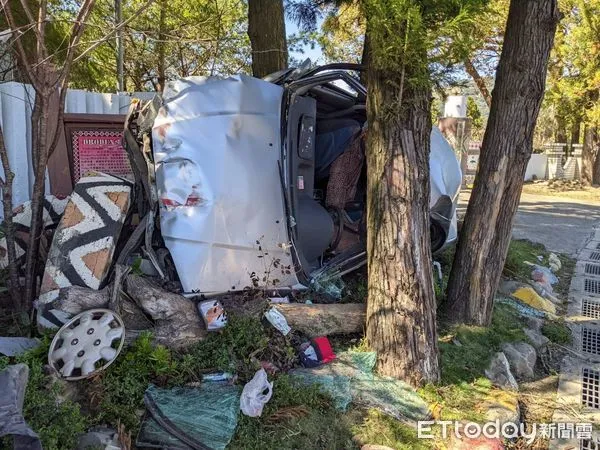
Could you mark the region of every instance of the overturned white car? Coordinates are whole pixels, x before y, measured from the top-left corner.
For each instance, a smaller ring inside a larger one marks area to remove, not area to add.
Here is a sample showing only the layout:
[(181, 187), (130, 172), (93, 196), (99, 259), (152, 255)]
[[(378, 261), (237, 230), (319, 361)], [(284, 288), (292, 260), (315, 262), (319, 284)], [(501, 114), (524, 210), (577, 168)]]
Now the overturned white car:
[[(161, 236), (170, 254), (184, 291), (188, 293), (241, 290), (246, 287), (295, 288), (309, 285), (315, 277), (334, 276), (352, 271), (366, 263), (365, 241), (366, 169), (364, 150), (366, 90), (352, 73), (358, 66), (342, 64), (307, 70), (289, 69), (262, 80), (242, 75), (225, 78), (214, 77), (182, 79), (169, 84), (162, 97), (129, 115), (126, 133), (128, 147), (135, 139), (151, 166), (147, 174), (138, 174), (145, 182), (146, 196), (159, 211)], [(431, 135), (431, 238), (434, 253), (456, 239), (456, 206), (461, 180), (460, 167), (453, 151), (435, 127)]]

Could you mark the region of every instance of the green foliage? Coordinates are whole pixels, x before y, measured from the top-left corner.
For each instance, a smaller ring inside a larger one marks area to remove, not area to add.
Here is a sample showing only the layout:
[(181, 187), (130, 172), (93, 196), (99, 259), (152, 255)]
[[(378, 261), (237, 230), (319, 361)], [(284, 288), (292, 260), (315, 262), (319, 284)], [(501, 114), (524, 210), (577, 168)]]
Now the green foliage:
[(91, 385), (89, 390), (99, 400), (98, 413), (94, 420), (98, 424), (107, 423), (113, 426), (120, 422), (129, 430), (135, 432), (139, 428), (141, 415), (143, 411), (143, 395), (149, 383), (156, 381), (159, 376), (175, 373), (177, 369), (177, 365), (168, 349), (162, 346), (155, 346), (152, 342), (152, 335), (148, 333), (143, 333), (130, 348), (122, 353), (116, 361), (95, 380), (87, 381)]
[[(501, 344), (507, 342), (526, 341), (526, 336), (522, 329), (524, 325), (522, 318), (511, 306), (504, 304), (495, 304), (491, 327), (483, 327), (460, 325), (452, 327), (444, 332), (451, 339), (442, 340), (439, 345), (441, 357), (442, 373), (442, 384), (458, 384), (462, 382), (469, 383), (478, 378), (483, 376), (491, 358), (501, 348)], [(456, 339), (462, 345), (457, 345), (451, 341)]]
[(541, 331), (543, 335), (547, 337), (551, 342), (562, 345), (569, 345), (572, 341), (572, 334), (570, 329), (566, 325), (563, 320), (555, 320), (551, 321), (546, 321), (542, 327)]
[[(225, 74), (247, 71), (250, 63), (250, 48), (246, 28), (247, 14), (246, 3), (235, 0), (186, 0), (156, 1), (140, 13), (136, 14), (148, 0), (131, 0), (123, 3), (123, 21), (135, 16), (124, 29), (126, 83), (128, 90), (144, 91), (157, 89), (159, 67), (164, 67), (167, 80), (177, 77)], [(73, 75), (73, 87), (113, 91), (116, 84), (116, 53), (111, 40), (93, 51), (79, 63), (79, 67), (86, 67), (93, 77), (89, 79)], [(114, 0), (98, 0), (90, 20), (91, 24), (84, 37), (88, 43), (106, 34), (106, 27), (114, 23)]]
[[(62, 384), (57, 382), (45, 374), (44, 367), (46, 361), (49, 344), (49, 340), (45, 339), (42, 345), (15, 358), (11, 363), (23, 363), (29, 367), (29, 379), (26, 391), (23, 412), (24, 417), (29, 425), (40, 436), (44, 450), (69, 450), (74, 449), (78, 436), (88, 428), (88, 421), (80, 410), (80, 405), (71, 400), (63, 398), (64, 388)], [(0, 358), (0, 369), (9, 364), (10, 358)]]
[[(258, 368), (251, 360), (252, 356), (259, 358), (267, 349), (269, 338), (259, 320), (251, 317), (237, 316), (233, 315), (229, 317), (228, 324), (220, 333), (212, 333), (204, 340), (190, 347), (179, 361), (179, 375), (176, 382), (199, 379), (202, 372), (209, 370), (224, 370), (238, 374), (244, 380), (250, 379)], [(283, 351), (288, 351), (284, 347)]]
[(432, 440), (423, 439), (419, 439), (415, 428), (407, 425), (395, 419), (385, 415), (378, 410), (372, 409), (366, 413), (366, 415), (360, 424), (355, 425), (352, 429), (355, 435), (360, 441), (374, 445), (383, 445), (392, 448), (402, 450), (422, 450), (434, 448)]
[[(532, 270), (531, 265), (526, 262), (544, 265), (548, 260), (549, 253), (546, 249), (543, 244), (535, 243), (528, 240), (516, 240), (512, 239), (510, 243), (505, 263), (503, 272), (506, 276), (520, 279), (521, 280), (530, 280)], [(538, 256), (543, 256), (542, 261), (538, 261)]]
[[(285, 374), (275, 378), (272, 398), (265, 406), (263, 413), (260, 418), (251, 418), (244, 415), (240, 415), (238, 426), (233, 440), (228, 448), (235, 449), (308, 449), (356, 448), (352, 441), (351, 424), (345, 416), (334, 408), (332, 401), (327, 395), (322, 393), (317, 385), (303, 385)], [(289, 407), (300, 407), (299, 410), (305, 410), (297, 416), (275, 421), (272, 416), (276, 412)]]
[(483, 414), (476, 407), (488, 394), (492, 388), (492, 384), (490, 380), (484, 377), (480, 377), (471, 382), (462, 381), (453, 384), (441, 385), (428, 384), (419, 390), (419, 394), (435, 409), (437, 405), (441, 406), (440, 420), (466, 420), (484, 422)]
[(483, 120), (482, 115), (477, 104), (473, 98), (470, 95), (467, 99), (467, 117), (471, 119), (472, 135), (481, 135), (483, 126)]

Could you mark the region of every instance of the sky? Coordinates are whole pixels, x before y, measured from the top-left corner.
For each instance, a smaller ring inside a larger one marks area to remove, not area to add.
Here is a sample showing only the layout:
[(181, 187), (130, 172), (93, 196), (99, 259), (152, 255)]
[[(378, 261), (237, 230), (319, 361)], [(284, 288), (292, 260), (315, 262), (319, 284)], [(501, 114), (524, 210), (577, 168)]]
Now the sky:
[[(322, 52), (320, 46), (317, 44), (314, 49), (307, 45), (304, 46), (304, 52), (303, 54), (296, 52), (290, 52), (290, 56), (300, 60), (303, 60), (309, 57), (313, 63), (318, 62), (322, 64), (325, 62), (321, 59), (319, 62), (319, 60), (322, 56)], [(298, 32), (298, 26), (292, 21), (286, 18), (286, 32), (288, 36), (292, 35)], [(321, 24), (321, 20), (320, 19), (318, 24), (319, 28)]]

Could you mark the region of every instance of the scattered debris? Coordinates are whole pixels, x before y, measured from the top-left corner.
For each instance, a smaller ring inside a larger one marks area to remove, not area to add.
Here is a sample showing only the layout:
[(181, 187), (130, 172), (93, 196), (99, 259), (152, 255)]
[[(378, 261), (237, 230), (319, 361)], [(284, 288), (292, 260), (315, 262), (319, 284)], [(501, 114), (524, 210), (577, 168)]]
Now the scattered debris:
[(502, 349), (509, 363), (512, 373), (519, 379), (527, 380), (534, 378), (534, 368), (537, 358), (537, 354), (535, 348), (525, 342), (519, 342), (515, 343), (507, 343), (503, 344)]
[(288, 335), (291, 329), (286, 320), (285, 316), (275, 307), (272, 307), (264, 313), (265, 318), (278, 330), (285, 336)]
[(541, 297), (537, 293), (533, 288), (529, 287), (521, 287), (512, 293), (511, 295), (519, 300), (532, 307), (539, 310), (552, 314), (553, 316), (556, 315), (556, 306), (551, 302)]
[(494, 356), (485, 372), (485, 376), (492, 381), (495, 386), (508, 389), (518, 390), (518, 385), (511, 371), (510, 365), (506, 355), (502, 352), (498, 352)]
[(48, 256), (40, 289), (38, 323), (43, 328), (58, 328), (69, 319), (69, 315), (45, 306), (57, 298), (60, 288), (76, 285), (97, 290), (101, 288), (113, 264), (113, 256), (129, 209), (132, 186), (129, 181), (103, 173), (91, 173), (78, 181), (70, 198), (54, 235)]
[(122, 448), (119, 442), (119, 436), (118, 432), (112, 429), (104, 427), (94, 427), (79, 438), (76, 450), (86, 450), (90, 449), (107, 450), (121, 450)]
[(252, 379), (244, 386), (240, 400), (240, 410), (246, 415), (252, 417), (257, 417), (261, 416), (264, 406), (271, 398), (273, 391), (273, 382), (269, 383), (266, 371), (262, 368), (257, 371)]
[(549, 256), (549, 264), (550, 268), (553, 272), (557, 272), (558, 271), (562, 268), (562, 264), (560, 258), (554, 253), (550, 253)]
[(151, 317), (155, 324), (153, 331), (154, 338), (159, 343), (171, 348), (183, 348), (201, 340), (206, 336), (206, 330), (194, 302), (180, 295), (164, 290), (151, 280), (137, 275), (128, 275), (125, 280), (126, 291), (142, 310)]
[(0, 354), (11, 357), (19, 355), (31, 349), (36, 348), (40, 344), (39, 340), (35, 338), (17, 337), (0, 337)]
[(314, 368), (293, 369), (290, 373), (306, 383), (318, 383), (334, 400), (337, 409), (345, 410), (351, 402), (366, 407), (370, 407), (378, 409), (384, 413), (401, 421), (408, 422), (412, 420), (423, 420), (430, 417), (429, 407), (408, 384), (393, 378), (379, 376), (373, 373), (377, 356), (375, 352), (364, 352), (349, 351), (339, 354), (334, 362)]
[(48, 361), (51, 367), (64, 378), (71, 381), (88, 378), (96, 373), (105, 369), (115, 361), (124, 344), (125, 329), (121, 318), (113, 311), (106, 309), (95, 309), (79, 314), (71, 319), (56, 333), (49, 348)]
[(308, 342), (303, 343), (300, 348), (300, 360), (303, 366), (310, 368), (319, 366), (319, 365), (328, 363), (334, 360), (336, 356), (334, 353), (327, 337), (317, 337)]
[(42, 450), (42, 446), (38, 435), (32, 431), (23, 418), (22, 411), (29, 374), (29, 367), (24, 364), (10, 365), (0, 373), (0, 437), (7, 436), (13, 436), (15, 449)]
[(142, 448), (150, 447), (157, 448), (190, 448), (196, 450), (204, 450), (208, 449), (223, 450), (228, 445), (237, 427), (238, 413), (240, 398), (240, 391), (238, 386), (220, 382), (202, 383), (196, 387), (177, 387), (169, 389), (160, 388), (153, 385), (149, 386), (144, 395), (144, 402), (148, 412), (143, 422), (135, 446)]
[(269, 301), (273, 304), (279, 304), (283, 303), (287, 304), (290, 303), (288, 295), (284, 297), (269, 297)]
[(221, 303), (217, 300), (207, 300), (198, 304), (198, 308), (208, 331), (212, 331), (222, 329), (227, 323), (227, 315)]

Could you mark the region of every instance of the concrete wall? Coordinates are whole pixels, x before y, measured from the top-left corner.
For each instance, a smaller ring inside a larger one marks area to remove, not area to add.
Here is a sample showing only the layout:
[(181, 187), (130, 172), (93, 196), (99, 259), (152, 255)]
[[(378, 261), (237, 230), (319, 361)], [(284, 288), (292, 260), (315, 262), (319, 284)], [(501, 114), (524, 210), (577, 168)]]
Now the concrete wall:
[[(31, 158), (31, 114), (35, 97), (35, 93), (32, 86), (15, 82), (0, 83), (0, 124), (2, 128), (10, 165), (15, 177), (13, 183), (13, 204), (17, 206), (30, 199), (33, 182), (33, 170)], [(69, 89), (66, 96), (65, 113), (126, 114), (132, 97), (147, 99), (151, 99), (154, 94), (150, 92), (112, 94), (88, 92), (83, 90)], [(4, 177), (3, 171), (0, 166), (0, 176)], [(0, 207), (0, 218), (3, 216)], [(47, 192), (49, 188), (47, 183)]]
[(532, 154), (526, 170), (525, 181), (531, 180), (534, 174), (538, 179), (546, 179), (547, 170), (548, 156), (544, 154)]

